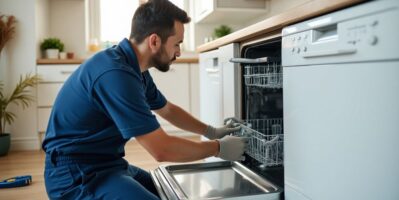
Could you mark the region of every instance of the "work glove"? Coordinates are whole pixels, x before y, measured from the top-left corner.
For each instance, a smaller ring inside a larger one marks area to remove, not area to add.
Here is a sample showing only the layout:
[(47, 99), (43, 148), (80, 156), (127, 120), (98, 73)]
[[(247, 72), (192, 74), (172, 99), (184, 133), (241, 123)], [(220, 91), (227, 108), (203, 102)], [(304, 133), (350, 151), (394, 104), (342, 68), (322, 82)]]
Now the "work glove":
[(208, 125), (208, 126), (204, 135), (206, 137), (209, 139), (213, 140), (214, 139), (218, 139), (222, 138), (227, 135), (231, 134), (231, 133), (239, 131), (241, 127), (239, 125), (232, 122), (231, 122), (226, 125), (222, 127), (218, 128), (212, 127), (214, 126)]
[(249, 138), (241, 137), (230, 136), (225, 136), (225, 137), (216, 140), (219, 142), (219, 152), (217, 156), (218, 157), (225, 160), (231, 161), (244, 160), (245, 158), (243, 155), (247, 147), (249, 140)]

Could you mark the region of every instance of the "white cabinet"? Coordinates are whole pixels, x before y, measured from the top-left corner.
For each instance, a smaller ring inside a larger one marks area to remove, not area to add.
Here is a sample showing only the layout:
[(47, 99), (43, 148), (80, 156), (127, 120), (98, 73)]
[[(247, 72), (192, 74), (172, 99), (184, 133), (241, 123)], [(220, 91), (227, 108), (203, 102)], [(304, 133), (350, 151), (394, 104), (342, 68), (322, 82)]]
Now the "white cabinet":
[(230, 58), (238, 57), (239, 51), (239, 46), (237, 42), (220, 47), (219, 49), (203, 53), (200, 54), (200, 116), (203, 121), (214, 126), (221, 126), (226, 118), (232, 117), (241, 118), (241, 111), (240, 107), (241, 103), (241, 92), (240, 72), (239, 65), (234, 63), (230, 62)]
[[(176, 63), (171, 65), (171, 67), (169, 71), (165, 73), (153, 68), (149, 70), (152, 77), (157, 87), (162, 93), (166, 98), (169, 101), (177, 105), (186, 111), (194, 115), (193, 111), (195, 110), (197, 105), (193, 105), (192, 96), (194, 96), (193, 89), (195, 92), (195, 86), (199, 84), (193, 81), (197, 81), (199, 80), (189, 77), (192, 75), (191, 70), (197, 66), (197, 64), (183, 63)], [(161, 125), (164, 130), (168, 133), (172, 133), (182, 132), (182, 130), (174, 126), (160, 116), (156, 116)]]
[(38, 106), (41, 107), (52, 106), (58, 93), (58, 92), (61, 88), (63, 84), (64, 83), (60, 83), (56, 82), (52, 83), (40, 82), (42, 83), (38, 84), (38, 88), (37, 92), (38, 96), (37, 98)]
[(37, 65), (37, 73), (42, 79), (37, 88), (37, 96), (38, 108), (37, 106), (38, 118), (37, 122), (38, 124), (38, 131), (40, 138), (40, 143), (44, 139), (44, 135), (46, 131), (52, 107), (56, 97), (63, 84), (68, 77), (78, 68), (79, 64), (58, 64), (54, 65)]
[(218, 23), (222, 22), (226, 24), (234, 24), (246, 22), (258, 16), (266, 14), (269, 1), (265, 0), (208, 0), (194, 1), (191, 2), (194, 3), (194, 14), (196, 23)]
[(221, 69), (219, 65), (219, 58), (218, 50), (213, 50), (205, 53), (201, 53), (199, 58), (200, 66), (200, 117), (203, 122), (209, 124), (213, 126), (221, 126), (223, 123), (223, 119), (222, 112), (223, 114), (222, 95), (222, 73)]

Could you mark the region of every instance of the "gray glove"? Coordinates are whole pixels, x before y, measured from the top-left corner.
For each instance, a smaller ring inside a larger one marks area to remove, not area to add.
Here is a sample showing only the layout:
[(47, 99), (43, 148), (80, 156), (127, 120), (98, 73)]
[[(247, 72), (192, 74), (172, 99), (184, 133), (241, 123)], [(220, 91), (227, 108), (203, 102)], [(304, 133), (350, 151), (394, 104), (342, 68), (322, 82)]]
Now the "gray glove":
[(222, 138), (227, 135), (231, 134), (231, 133), (239, 131), (241, 127), (238, 125), (234, 125), (234, 123), (230, 123), (222, 127), (218, 128), (212, 127), (214, 126), (208, 125), (208, 126), (204, 135), (206, 137), (209, 139), (218, 139)]
[(249, 138), (244, 138), (232, 136), (226, 136), (224, 137), (216, 140), (219, 142), (219, 152), (217, 156), (225, 160), (234, 161), (240, 160), (244, 160), (244, 156), (243, 155), (247, 147), (247, 144), (249, 140)]

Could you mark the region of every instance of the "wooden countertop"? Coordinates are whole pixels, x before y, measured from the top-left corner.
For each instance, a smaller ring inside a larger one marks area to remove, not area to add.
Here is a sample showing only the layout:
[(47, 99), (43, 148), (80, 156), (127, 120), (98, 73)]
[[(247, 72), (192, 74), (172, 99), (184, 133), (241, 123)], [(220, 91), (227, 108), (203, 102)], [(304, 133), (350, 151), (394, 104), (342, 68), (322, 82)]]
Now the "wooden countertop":
[(272, 32), (277, 30), (281, 30), (283, 27), (317, 16), (330, 12), (359, 3), (365, 0), (311, 0), (306, 3), (277, 15), (268, 18), (262, 21), (232, 33), (224, 37), (220, 38), (208, 43), (202, 45), (197, 48), (197, 52), (204, 52), (215, 49), (219, 47), (230, 43), (247, 41), (252, 38)]
[[(80, 64), (86, 60), (84, 59), (37, 59), (37, 64)], [(197, 63), (199, 62), (198, 57), (185, 57), (181, 58), (177, 58), (173, 63)]]
[(37, 64), (81, 64), (84, 60), (85, 59), (37, 59)]

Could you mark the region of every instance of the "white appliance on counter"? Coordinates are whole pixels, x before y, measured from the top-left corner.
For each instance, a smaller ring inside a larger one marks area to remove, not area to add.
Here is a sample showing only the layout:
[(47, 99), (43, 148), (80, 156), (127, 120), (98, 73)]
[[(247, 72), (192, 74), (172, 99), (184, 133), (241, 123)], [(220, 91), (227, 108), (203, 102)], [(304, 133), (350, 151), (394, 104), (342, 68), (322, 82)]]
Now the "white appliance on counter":
[(282, 49), (284, 112), (284, 140), (285, 199), (304, 200), (314, 199), (319, 200), (368, 199), (399, 200), (399, 59), (399, 1), (372, 1), (297, 24), (283, 29)]

